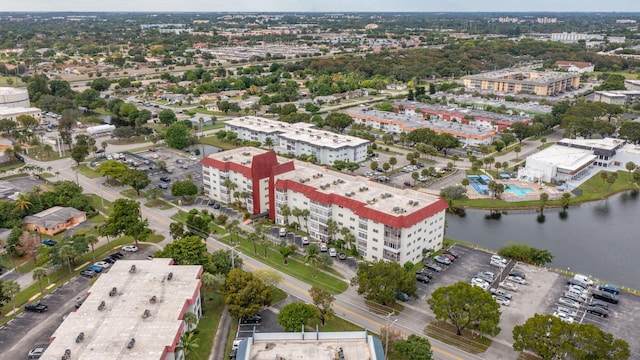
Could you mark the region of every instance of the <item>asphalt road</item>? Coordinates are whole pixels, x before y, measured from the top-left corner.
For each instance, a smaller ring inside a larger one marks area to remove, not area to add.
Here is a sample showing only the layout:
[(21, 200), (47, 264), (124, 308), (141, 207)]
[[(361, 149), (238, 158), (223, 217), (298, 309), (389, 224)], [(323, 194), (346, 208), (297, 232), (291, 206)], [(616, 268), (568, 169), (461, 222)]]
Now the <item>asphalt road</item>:
[(26, 358), (28, 353), (37, 344), (48, 344), (51, 336), (63, 321), (64, 316), (75, 309), (75, 303), (85, 296), (90, 284), (90, 280), (78, 276), (43, 298), (41, 302), (48, 306), (48, 311), (43, 313), (24, 312), (4, 326), (0, 330), (0, 360), (12, 360)]

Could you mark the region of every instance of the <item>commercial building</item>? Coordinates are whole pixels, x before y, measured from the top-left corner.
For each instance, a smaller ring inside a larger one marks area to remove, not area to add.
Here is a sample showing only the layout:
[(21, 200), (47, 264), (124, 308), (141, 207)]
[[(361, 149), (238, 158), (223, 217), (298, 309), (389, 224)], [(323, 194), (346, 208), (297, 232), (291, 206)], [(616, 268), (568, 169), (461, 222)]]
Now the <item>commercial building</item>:
[(277, 333), (265, 333), (257, 332), (240, 342), (236, 356), (236, 360), (308, 359), (320, 360), (353, 359), (385, 360), (384, 353), (381, 341), (377, 337), (370, 335), (365, 331), (353, 331), (351, 332), (311, 332), (297, 333), (293, 332)]
[(53, 235), (74, 227), (86, 221), (87, 217), (86, 213), (71, 207), (64, 207), (56, 206), (29, 216), (24, 217), (23, 221), (27, 230), (34, 231), (44, 234)]
[(29, 96), (27, 88), (0, 87), (0, 108), (26, 108), (30, 107), (30, 103)]
[(599, 102), (624, 106), (629, 105), (640, 103), (640, 90), (611, 90), (607, 91), (594, 91), (594, 101)]
[(112, 265), (108, 272), (102, 274), (88, 291), (86, 299), (76, 311), (70, 313), (54, 333), (51, 338), (50, 344), (40, 359), (45, 360), (59, 360), (67, 353), (70, 359), (125, 359), (148, 360), (180, 360), (185, 358), (178, 345), (186, 326), (183, 318), (186, 312), (195, 313), (198, 319), (202, 315), (200, 294), (202, 266), (175, 266), (172, 259), (157, 258), (152, 260), (121, 260)]
[[(0, 107), (0, 119), (9, 119), (17, 122), (17, 118), (22, 115), (26, 115), (31, 116), (35, 119), (39, 121), (42, 119), (41, 109), (32, 107)], [(19, 122), (17, 126), (20, 126)]]
[(608, 168), (625, 166), (615, 159), (617, 152), (625, 145), (625, 141), (611, 138), (604, 139), (563, 139), (554, 145), (527, 157), (525, 167), (519, 170), (517, 178), (523, 181), (555, 183), (577, 181), (588, 178), (596, 172), (602, 170), (610, 170)]
[(348, 162), (361, 162), (365, 160), (370, 141), (352, 136), (338, 134), (323, 130), (315, 129), (313, 124), (305, 123), (299, 123), (291, 124), (274, 120), (250, 116), (233, 119), (225, 122), (225, 130), (235, 132), (240, 140), (258, 141), (263, 145), (269, 137), (274, 145), (274, 150), (279, 153), (290, 154), (295, 156), (306, 155), (314, 156), (318, 163), (332, 165), (337, 160)]
[(585, 73), (589, 72), (593, 72), (595, 69), (595, 65), (589, 62), (567, 61), (556, 61), (555, 65), (557, 68), (565, 70), (569, 72)]
[[(444, 133), (452, 135), (459, 139), (462, 144), (471, 145), (490, 144), (496, 136), (496, 131), (489, 126), (480, 126), (476, 124), (473, 125), (455, 121), (445, 121), (437, 119), (424, 119), (422, 112), (410, 112), (400, 113), (387, 112), (363, 108), (357, 108), (346, 111), (353, 118), (355, 123), (364, 124), (383, 131), (391, 133), (409, 132), (418, 129), (427, 128), (437, 133)], [(447, 118), (452, 119), (449, 115)]]
[(542, 72), (526, 69), (505, 69), (496, 71), (472, 75), (464, 76), (463, 80), (465, 88), (472, 90), (486, 90), (508, 94), (529, 93), (541, 96), (552, 96), (560, 93), (578, 88), (580, 83), (580, 74), (575, 73), (553, 72)]
[(434, 104), (427, 104), (416, 101), (401, 101), (393, 104), (392, 106), (395, 112), (410, 115), (418, 113), (422, 113), (424, 118), (454, 122), (491, 129), (501, 132), (505, 131), (515, 123), (519, 122), (529, 124), (533, 122), (532, 118), (526, 116), (503, 114), (483, 110), (464, 108), (460, 108), (453, 106), (446, 106)]
[[(234, 201), (241, 201), (252, 214), (268, 213), (269, 218), (281, 226), (297, 221), (301, 230), (307, 232), (311, 238), (323, 241), (342, 238), (342, 234), (331, 234), (327, 225), (329, 219), (335, 221), (339, 228), (347, 228), (354, 235), (357, 249), (368, 260), (383, 259), (402, 263), (420, 261), (423, 248), (437, 249), (442, 246), (445, 212), (448, 203), (438, 197), (410, 189), (400, 189), (384, 185), (359, 176), (353, 176), (308, 163), (277, 157), (275, 153), (256, 148), (245, 147), (209, 155), (202, 160), (204, 189), (212, 200), (228, 203)], [(296, 209), (309, 211), (306, 217), (288, 216), (281, 210), (286, 206), (291, 210)], [(241, 198), (237, 194), (247, 194)]]
[(94, 137), (96, 137), (110, 135), (116, 127), (114, 125), (104, 124), (105, 125), (100, 125), (88, 127), (87, 128), (86, 130), (88, 134)]

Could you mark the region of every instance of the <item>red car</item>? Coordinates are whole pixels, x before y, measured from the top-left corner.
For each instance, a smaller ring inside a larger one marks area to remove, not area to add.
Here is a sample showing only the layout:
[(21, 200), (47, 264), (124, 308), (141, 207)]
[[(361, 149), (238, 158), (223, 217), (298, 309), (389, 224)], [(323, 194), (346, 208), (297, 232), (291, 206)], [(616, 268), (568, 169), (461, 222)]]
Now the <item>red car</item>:
[(447, 253), (443, 253), (442, 255), (441, 253), (441, 256), (447, 258), (452, 262), (453, 262), (457, 259), (452, 255)]

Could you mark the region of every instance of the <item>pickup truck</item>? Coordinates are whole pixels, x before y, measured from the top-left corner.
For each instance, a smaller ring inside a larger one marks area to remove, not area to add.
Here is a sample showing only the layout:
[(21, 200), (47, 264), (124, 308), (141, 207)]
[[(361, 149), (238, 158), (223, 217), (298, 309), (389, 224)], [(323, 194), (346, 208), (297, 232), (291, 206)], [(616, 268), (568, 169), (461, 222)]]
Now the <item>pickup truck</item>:
[(27, 311), (40, 312), (40, 313), (44, 312), (48, 310), (48, 306), (39, 302), (35, 303), (30, 303), (26, 305), (25, 306), (25, 311)]

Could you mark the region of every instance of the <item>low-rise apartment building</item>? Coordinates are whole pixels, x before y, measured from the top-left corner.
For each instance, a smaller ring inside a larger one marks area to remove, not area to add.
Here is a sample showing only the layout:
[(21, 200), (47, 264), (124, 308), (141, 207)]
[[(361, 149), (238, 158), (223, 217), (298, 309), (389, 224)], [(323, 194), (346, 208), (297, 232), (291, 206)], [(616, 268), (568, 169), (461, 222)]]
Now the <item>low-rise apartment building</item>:
[[(269, 218), (279, 225), (286, 225), (297, 221), (301, 230), (307, 232), (311, 238), (322, 241), (342, 239), (341, 233), (333, 234), (327, 225), (329, 220), (334, 220), (340, 229), (347, 228), (356, 239), (352, 245), (368, 260), (383, 259), (403, 263), (409, 261), (415, 262), (421, 259), (423, 249), (438, 249), (442, 247), (446, 202), (439, 197), (410, 189), (400, 189), (372, 181), (366, 178), (337, 172), (317, 165), (279, 157), (273, 152), (261, 149), (245, 147), (209, 155), (202, 160), (204, 189), (212, 200), (224, 202), (244, 201), (248, 211), (253, 214), (268, 213)], [(305, 210), (306, 216), (286, 216), (285, 208)]]
[(578, 88), (580, 83), (580, 73), (556, 72), (542, 72), (526, 69), (505, 69), (496, 71), (464, 76), (463, 80), (465, 88), (472, 90), (489, 90), (495, 92), (511, 94), (524, 93), (529, 93), (542, 96), (552, 96), (560, 93)]
[(323, 130), (315, 129), (313, 124), (305, 123), (299, 123), (291, 124), (275, 120), (250, 116), (233, 119), (225, 122), (225, 130), (235, 132), (240, 140), (259, 141), (262, 145), (270, 138), (276, 152), (286, 154), (291, 154), (295, 156), (306, 155), (314, 156), (318, 163), (332, 165), (337, 160), (348, 162), (360, 162), (366, 160), (367, 150), (370, 143), (368, 140), (346, 135), (338, 134)]
[(471, 145), (490, 144), (496, 136), (496, 131), (489, 126), (480, 126), (476, 124), (473, 125), (455, 121), (445, 121), (437, 118), (429, 119), (425, 119), (420, 111), (416, 112), (395, 113), (369, 109), (365, 108), (357, 108), (346, 111), (353, 118), (355, 123), (367, 125), (373, 128), (392, 133), (409, 132), (418, 129), (427, 128), (437, 133), (444, 133), (452, 135), (459, 139), (462, 144), (467, 145)]

